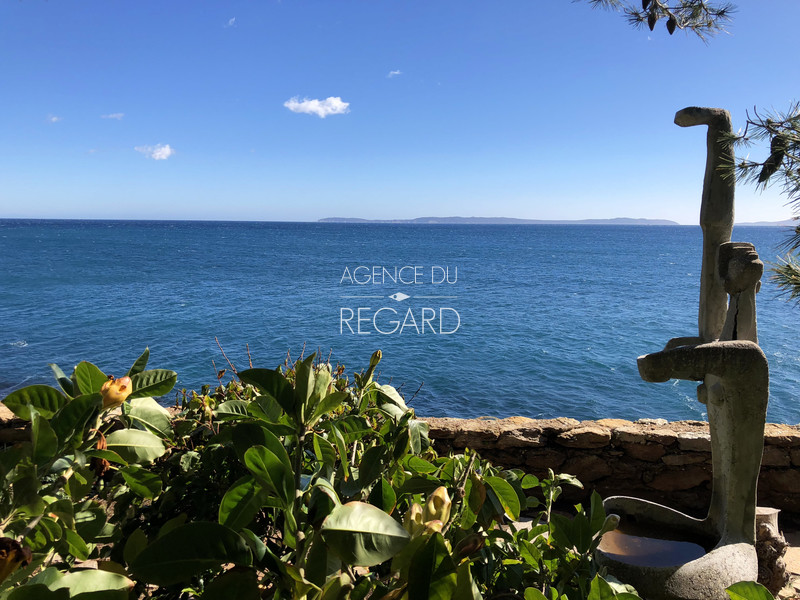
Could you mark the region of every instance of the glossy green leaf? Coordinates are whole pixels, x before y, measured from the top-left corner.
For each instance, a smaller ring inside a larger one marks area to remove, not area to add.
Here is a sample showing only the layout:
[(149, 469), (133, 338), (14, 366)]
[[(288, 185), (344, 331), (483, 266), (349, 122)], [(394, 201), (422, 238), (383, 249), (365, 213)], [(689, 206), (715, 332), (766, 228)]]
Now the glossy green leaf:
[(231, 563), (241, 566), (251, 566), (252, 556), (244, 539), (231, 529), (217, 523), (203, 522), (192, 522), (177, 528), (153, 542), (139, 554), (131, 566), (132, 573), (138, 580), (158, 585), (170, 585), (186, 581), (193, 576), (209, 569), (219, 568), (223, 564)]
[[(128, 596), (128, 591), (133, 587), (134, 582), (123, 575), (101, 570), (83, 570), (67, 573), (58, 580), (52, 589), (68, 589), (72, 600), (83, 600), (83, 596), (88, 599), (90, 594), (102, 593), (102, 598), (110, 600), (125, 600)], [(97, 594), (94, 598), (101, 597)]]
[(172, 421), (171, 416), (168, 410), (157, 403), (155, 399), (151, 397), (140, 397), (129, 401), (125, 406), (124, 410), (126, 416), (131, 422), (133, 427), (139, 429), (148, 430), (163, 439), (168, 439), (172, 437)]
[(113, 432), (106, 437), (107, 449), (117, 452), (122, 458), (130, 463), (146, 464), (163, 455), (166, 450), (161, 439), (155, 435), (147, 431), (132, 429), (121, 429)]
[(506, 514), (510, 519), (515, 520), (519, 519), (520, 509), (520, 504), (518, 496), (514, 489), (505, 479), (494, 476), (484, 477), (484, 481), (495, 494), (497, 498), (500, 502)]
[(530, 587), (525, 589), (524, 594), (524, 600), (551, 600), (546, 596), (539, 590), (535, 588)]
[(131, 377), (135, 375), (144, 371), (148, 362), (150, 354), (149, 347), (146, 347), (144, 351), (136, 360), (129, 370), (127, 376)]
[(44, 465), (53, 460), (56, 456), (59, 444), (58, 439), (55, 433), (49, 423), (35, 408), (30, 407), (31, 427), (32, 456), (34, 463), (40, 466)]
[(294, 498), (294, 477), (291, 468), (288, 464), (288, 456), (283, 448), (281, 447), (286, 460), (282, 460), (270, 449), (259, 445), (248, 449), (245, 453), (244, 458), (245, 465), (258, 480), (263, 485), (271, 492), (277, 495), (283, 502), (286, 507)]
[(397, 499), (396, 494), (392, 486), (383, 475), (375, 484), (369, 494), (368, 499), (369, 503), (379, 508), (390, 515), (395, 509)]
[(48, 365), (51, 369), (59, 385), (65, 394), (71, 397), (76, 395), (76, 391), (71, 380), (66, 375), (58, 365), (54, 363), (48, 363)]
[(246, 475), (238, 480), (227, 490), (220, 503), (218, 514), (219, 523), (237, 531), (247, 526), (266, 502), (268, 494), (251, 475)]
[(772, 594), (762, 585), (758, 583), (750, 581), (742, 581), (729, 586), (725, 591), (732, 600), (774, 600)]
[(247, 410), (253, 416), (264, 421), (271, 423), (276, 423), (284, 413), (283, 409), (279, 403), (272, 396), (260, 395), (253, 399), (248, 405)]
[(531, 489), (540, 485), (539, 479), (535, 476), (530, 474), (525, 474), (522, 480), (521, 485), (522, 489)]
[(75, 531), (68, 529), (64, 529), (63, 532), (64, 537), (62, 538), (66, 546), (67, 552), (79, 560), (87, 560), (89, 556), (89, 549), (86, 543)]
[(224, 419), (234, 419), (247, 418), (250, 416), (248, 412), (248, 404), (250, 403), (240, 400), (229, 400), (218, 405), (215, 411), (217, 418)]
[(43, 385), (32, 385), (15, 391), (8, 395), (2, 402), (19, 418), (30, 421), (30, 407), (34, 408), (44, 417), (49, 419), (67, 403), (67, 398), (60, 392), (51, 386)]
[(165, 535), (171, 531), (185, 524), (187, 520), (188, 516), (186, 513), (182, 513), (175, 517), (174, 517), (163, 524), (159, 530), (156, 538), (161, 537)]
[(50, 590), (45, 584), (29, 584), (13, 589), (6, 598), (9, 600), (70, 600), (69, 590), (65, 589)]
[(119, 470), (129, 488), (139, 497), (152, 500), (162, 492), (163, 484), (160, 476), (148, 470), (134, 465), (130, 465)]
[(366, 488), (380, 477), (385, 468), (390, 456), (390, 451), (386, 446), (380, 445), (369, 447), (363, 454), (359, 467), (359, 475), (358, 482), (362, 489)]
[(311, 491), (308, 507), (308, 522), (317, 528), (337, 506), (342, 506), (338, 496), (332, 485), (325, 479), (319, 478), (314, 485)]
[(77, 384), (78, 389), (82, 395), (88, 395), (100, 392), (101, 388), (108, 380), (108, 376), (104, 373), (95, 365), (86, 361), (81, 361), (75, 368), (73, 375)]
[(101, 533), (107, 521), (107, 516), (106, 509), (98, 503), (92, 501), (88, 501), (83, 503), (75, 513), (75, 527), (78, 534), (86, 541), (93, 542), (97, 536)]
[(105, 460), (109, 462), (125, 466), (129, 463), (115, 452), (107, 449), (99, 450), (90, 450), (85, 453), (88, 458), (97, 458)]
[(403, 463), (411, 473), (422, 474), (429, 474), (437, 471), (437, 467), (426, 460), (414, 455), (408, 455)]
[(253, 385), (257, 388), (264, 394), (276, 400), (286, 413), (293, 418), (295, 413), (294, 400), (294, 394), (291, 385), (280, 371), (265, 369), (250, 369), (238, 372), (239, 378), (244, 382)]
[(82, 440), (86, 426), (102, 405), (102, 400), (99, 394), (77, 396), (57, 412), (49, 422), (62, 445), (70, 444), (76, 445)]
[(348, 454), (348, 447), (342, 432), (337, 426), (332, 424), (330, 429), (336, 447), (338, 451), (342, 471), (346, 479), (349, 478), (350, 474)]
[(310, 424), (314, 424), (323, 416), (337, 409), (349, 398), (349, 394), (345, 392), (334, 392), (324, 397), (316, 406), (310, 420)]
[(410, 448), (413, 454), (420, 454), (428, 445), (428, 436), (429, 426), (427, 422), (416, 419), (411, 419), (408, 423), (408, 431), (410, 444)]
[(128, 537), (123, 548), (123, 558), (126, 564), (129, 566), (133, 563), (138, 556), (148, 545), (148, 540), (146, 535), (142, 529), (137, 528)]
[[(305, 408), (314, 390), (315, 373), (313, 363), (315, 356), (314, 352), (305, 359), (297, 361), (294, 366), (295, 370), (295, 397), (296, 409)], [(300, 417), (300, 410), (296, 414)]]
[(484, 600), (477, 585), (473, 579), (469, 562), (466, 561), (457, 567), (457, 585), (453, 595), (453, 600)]
[(411, 537), (404, 528), (390, 516), (375, 506), (361, 502), (350, 502), (333, 510), (323, 523), (320, 531), (326, 543), (346, 564), (356, 566), (374, 566), (389, 559), (405, 547)]
[(408, 588), (409, 598), (425, 598), (431, 600), (452, 600), (457, 584), (457, 575), (453, 561), (447, 548), (443, 536), (439, 533), (433, 533), (411, 560)]
[(74, 508), (73, 503), (68, 499), (65, 498), (51, 502), (44, 511), (47, 513), (51, 513), (57, 516), (65, 528), (74, 529), (75, 527)]
[(256, 572), (251, 568), (235, 568), (226, 572), (219, 576), (210, 583), (200, 597), (200, 600), (260, 600), (261, 596)]
[(155, 397), (162, 396), (170, 392), (173, 388), (177, 380), (177, 375), (174, 371), (162, 369), (157, 369), (153, 370), (147, 370), (137, 373), (131, 377), (132, 392), (129, 398), (132, 399), (143, 397)]
[(590, 524), (590, 533), (593, 535), (602, 529), (606, 519), (606, 514), (603, 505), (602, 497), (595, 491), (593, 490), (590, 501), (590, 516), (589, 520)]
[(318, 461), (327, 467), (333, 469), (336, 463), (336, 451), (332, 444), (326, 439), (317, 434), (313, 434), (313, 446), (315, 455)]

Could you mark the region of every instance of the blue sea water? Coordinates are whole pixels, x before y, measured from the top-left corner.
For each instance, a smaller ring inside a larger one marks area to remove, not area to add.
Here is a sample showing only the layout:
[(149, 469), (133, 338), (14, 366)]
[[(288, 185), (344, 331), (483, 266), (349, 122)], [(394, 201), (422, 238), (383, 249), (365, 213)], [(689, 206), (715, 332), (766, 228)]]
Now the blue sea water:
[[(533, 417), (702, 419), (705, 414), (691, 382), (645, 383), (637, 375), (636, 356), (658, 350), (671, 337), (697, 334), (701, 232), (698, 226), (439, 225), (206, 222), (0, 220), (0, 397), (21, 386), (52, 381), (47, 363), (56, 362), (66, 371), (85, 358), (119, 377), (147, 345), (151, 351), (151, 366), (177, 370), (179, 387), (194, 388), (215, 381), (216, 370), (227, 366), (214, 337), (239, 369), (248, 367), (248, 346), (255, 366), (275, 368), (287, 358), (317, 350), (353, 371), (365, 368), (374, 349), (383, 350), (379, 381), (398, 386), (420, 415), (462, 417), (523, 415)], [(787, 302), (766, 278), (758, 298), (759, 335), (771, 368), (770, 422), (800, 423), (800, 336), (796, 335), (800, 309)], [(776, 227), (737, 227), (733, 239), (754, 243), (763, 260), (774, 262), (786, 232)]]

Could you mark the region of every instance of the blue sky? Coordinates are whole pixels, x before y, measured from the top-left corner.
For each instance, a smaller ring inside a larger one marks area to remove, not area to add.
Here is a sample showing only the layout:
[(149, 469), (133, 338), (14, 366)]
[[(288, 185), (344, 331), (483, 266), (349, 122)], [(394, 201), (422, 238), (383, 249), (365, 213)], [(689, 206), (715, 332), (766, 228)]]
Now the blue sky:
[[(405, 218), (424, 216), (502, 216), (540, 219), (627, 217), (665, 218), (688, 224), (697, 222), (705, 152), (705, 130), (680, 128), (671, 123), (676, 110), (690, 105), (719, 106), (732, 111), (735, 129), (744, 124), (746, 109), (783, 109), (800, 96), (800, 65), (794, 59), (800, 4), (795, 0), (741, 1), (729, 32), (704, 43), (679, 31), (670, 38), (661, 22), (655, 32), (632, 30), (622, 17), (565, 0), (226, 1), (110, 1), (54, 2), (5, 0), (0, 9), (0, 217), (315, 220), (322, 217)], [(741, 186), (737, 193), (737, 221), (782, 220), (791, 214), (777, 188), (759, 192)], [(302, 112), (307, 98), (326, 116)]]

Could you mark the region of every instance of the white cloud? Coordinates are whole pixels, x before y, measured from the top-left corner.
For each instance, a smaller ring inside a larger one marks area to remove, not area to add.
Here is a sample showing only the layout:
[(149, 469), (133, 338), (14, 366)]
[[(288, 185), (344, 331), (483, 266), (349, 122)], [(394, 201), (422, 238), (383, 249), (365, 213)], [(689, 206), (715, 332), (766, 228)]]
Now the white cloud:
[(393, 78), (393, 77), (401, 75), (403, 73), (399, 70), (392, 70), (387, 74), (387, 78)]
[(51, 114), (47, 116), (47, 122), (50, 123), (56, 123), (62, 120), (62, 118), (58, 116)]
[(227, 28), (233, 27), (235, 26), (236, 18), (237, 17), (233, 17), (229, 19), (224, 27)]
[(322, 118), (330, 115), (341, 114), (345, 114), (349, 112), (349, 102), (343, 102), (340, 97), (329, 97), (323, 100), (305, 98), (301, 101), (296, 96), (284, 102), (284, 106), (293, 112), (298, 113), (314, 114)]
[(138, 146), (133, 149), (141, 153), (150, 158), (156, 160), (165, 160), (174, 154), (175, 150), (171, 148), (169, 144), (158, 144), (154, 146)]
[(101, 118), (105, 119), (109, 119), (120, 120), (124, 117), (124, 113), (113, 113), (109, 114), (101, 115)]

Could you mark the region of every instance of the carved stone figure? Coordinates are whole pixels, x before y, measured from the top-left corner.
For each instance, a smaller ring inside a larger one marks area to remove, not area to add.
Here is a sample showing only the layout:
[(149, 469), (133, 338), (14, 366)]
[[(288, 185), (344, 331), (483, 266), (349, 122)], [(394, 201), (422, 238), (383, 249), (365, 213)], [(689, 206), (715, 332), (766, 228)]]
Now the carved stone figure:
[(648, 539), (664, 538), (699, 544), (707, 553), (668, 565), (650, 566), (618, 552), (598, 551), (598, 559), (616, 577), (635, 586), (643, 596), (651, 600), (726, 599), (725, 587), (742, 580), (756, 580), (758, 573), (755, 520), (757, 478), (759, 473), (768, 398), (768, 364), (757, 342), (755, 295), (759, 289), (763, 266), (751, 244), (730, 242), (734, 216), (733, 154), (730, 142), (731, 120), (728, 112), (721, 109), (691, 107), (677, 112), (674, 122), (681, 126), (708, 125), (707, 158), (700, 217), (703, 234), (703, 252), (697, 337), (674, 338), (659, 352), (639, 357), (637, 366), (644, 381), (662, 382), (674, 378), (703, 382), (698, 386), (698, 400), (707, 405), (712, 447), (712, 496), (706, 518), (695, 518), (661, 505), (630, 497), (609, 497), (604, 504), (607, 511), (621, 516), (621, 529), (634, 524), (640, 537), (637, 553), (647, 552)]

